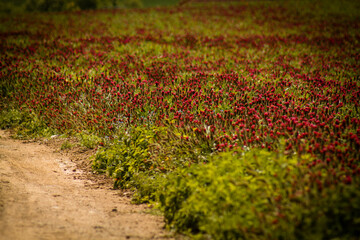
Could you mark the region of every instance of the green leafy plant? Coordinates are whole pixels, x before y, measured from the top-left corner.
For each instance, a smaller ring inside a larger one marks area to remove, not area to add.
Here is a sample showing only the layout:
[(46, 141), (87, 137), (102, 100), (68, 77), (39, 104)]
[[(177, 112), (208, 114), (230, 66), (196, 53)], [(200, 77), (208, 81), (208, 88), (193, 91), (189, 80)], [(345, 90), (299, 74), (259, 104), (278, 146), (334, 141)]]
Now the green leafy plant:
[[(262, 150), (255, 149), (248, 152), (231, 152), (223, 153), (211, 158), (208, 164), (202, 165), (194, 165), (187, 169), (183, 169), (170, 174), (162, 190), (158, 192), (158, 198), (165, 217), (167, 226), (195, 237), (214, 239), (334, 239), (338, 237), (347, 237), (344, 239), (352, 239), (359, 234), (360, 214), (360, 192), (357, 188), (359, 179), (351, 184), (340, 182), (336, 184), (334, 179), (342, 177), (327, 174), (324, 170), (325, 166), (309, 169), (306, 164), (312, 159), (308, 156), (304, 156), (300, 159), (296, 156), (288, 156)], [(326, 190), (320, 190), (318, 185), (311, 179), (320, 171), (323, 175), (320, 182), (330, 184)]]
[(49, 137), (55, 133), (55, 132), (52, 128), (48, 127), (46, 123), (34, 113), (30, 113), (25, 110), (21, 111), (14, 109), (8, 109), (10, 110), (3, 111), (0, 115), (0, 128), (4, 129), (11, 128), (15, 131), (13, 137), (22, 139), (42, 137)]
[(0, 128), (2, 129), (6, 129), (16, 127), (20, 125), (20, 124), (28, 119), (28, 117), (25, 113), (15, 109), (9, 109), (11, 110), (3, 111), (0, 115)]
[(70, 149), (74, 146), (67, 140), (65, 140), (62, 144), (60, 148), (62, 150)]
[(79, 136), (80, 144), (85, 147), (90, 149), (94, 149), (101, 141), (101, 138), (95, 135), (91, 134), (88, 134), (83, 132), (79, 134)]
[(114, 188), (132, 188), (137, 191), (134, 196), (133, 202), (140, 203), (155, 200), (155, 194), (164, 178), (165, 174), (173, 171), (178, 168), (183, 168), (195, 163), (204, 162), (211, 151), (203, 150), (190, 140), (186, 140), (182, 135), (186, 134), (170, 126), (165, 127), (138, 127), (126, 132), (103, 148), (99, 149), (94, 158), (93, 165), (93, 169), (101, 173), (105, 173), (115, 179)]
[(148, 147), (152, 140), (152, 135), (142, 129), (138, 128), (128, 133), (126, 133), (109, 146), (101, 149), (96, 153), (93, 165), (94, 169), (99, 172), (106, 172), (108, 176), (110, 176), (116, 179), (114, 185), (115, 188), (128, 188), (132, 187), (132, 182), (134, 174), (148, 170), (155, 165), (149, 161), (150, 155), (148, 151)]
[(164, 185), (167, 180), (166, 176), (168, 175), (166, 173), (158, 172), (152, 172), (148, 171), (146, 172), (139, 172), (133, 175), (133, 179), (132, 184), (135, 190), (135, 191), (132, 197), (132, 203), (138, 204), (143, 203), (152, 203), (156, 200), (156, 196), (159, 189)]

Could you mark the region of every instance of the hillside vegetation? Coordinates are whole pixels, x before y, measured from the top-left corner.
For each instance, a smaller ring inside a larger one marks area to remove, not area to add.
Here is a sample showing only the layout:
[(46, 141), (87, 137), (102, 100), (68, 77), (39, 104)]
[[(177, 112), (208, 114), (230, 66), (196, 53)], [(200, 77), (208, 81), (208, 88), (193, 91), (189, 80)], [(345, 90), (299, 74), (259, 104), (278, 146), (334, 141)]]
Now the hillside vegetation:
[(114, 187), (134, 190), (133, 203), (150, 202), (164, 213), (167, 227), (199, 239), (356, 239), (360, 234), (360, 112), (360, 43), (358, 3), (349, 1), (338, 1), (332, 5), (325, 1), (312, 2), (262, 1), (239, 1), (226, 3), (188, 3), (170, 7), (68, 11), (2, 15), (0, 29), (0, 111), (0, 127), (13, 129), (17, 138), (49, 137), (53, 135), (76, 136), (82, 145), (98, 150), (92, 159), (94, 171), (114, 178)]

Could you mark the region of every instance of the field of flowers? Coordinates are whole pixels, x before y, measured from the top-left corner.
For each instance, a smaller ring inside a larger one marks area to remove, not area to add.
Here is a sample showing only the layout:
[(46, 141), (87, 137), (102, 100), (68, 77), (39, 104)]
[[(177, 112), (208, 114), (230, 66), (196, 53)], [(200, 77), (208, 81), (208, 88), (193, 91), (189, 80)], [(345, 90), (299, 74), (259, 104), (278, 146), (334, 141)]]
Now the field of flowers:
[[(354, 239), (360, 234), (360, 25), (359, 17), (341, 12), (312, 11), (273, 1), (240, 2), (229, 4), (186, 4), (182, 6), (128, 10), (124, 9), (32, 14), (1, 16), (0, 35), (0, 124), (2, 128), (11, 127), (16, 128), (18, 137), (50, 136), (54, 134), (75, 135), (99, 149), (93, 160), (94, 171), (106, 173), (114, 178), (116, 187), (136, 189), (134, 202), (156, 201), (163, 213), (168, 227), (195, 237), (214, 239)], [(319, 7), (308, 5), (307, 9)]]

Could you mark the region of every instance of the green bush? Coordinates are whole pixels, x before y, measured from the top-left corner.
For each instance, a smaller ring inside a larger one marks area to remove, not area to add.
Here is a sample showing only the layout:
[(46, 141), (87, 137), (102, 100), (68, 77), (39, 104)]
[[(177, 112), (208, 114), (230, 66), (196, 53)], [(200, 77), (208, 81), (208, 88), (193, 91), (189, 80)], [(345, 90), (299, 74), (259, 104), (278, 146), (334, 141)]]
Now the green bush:
[[(158, 193), (158, 199), (168, 227), (200, 238), (211, 239), (354, 239), (360, 234), (360, 200), (359, 179), (353, 179), (352, 184), (335, 181), (343, 177), (327, 173), (325, 165), (309, 169), (305, 163), (311, 160), (308, 156), (299, 157), (290, 157), (283, 155), (255, 149), (245, 153), (223, 153), (210, 159), (208, 164), (193, 165), (188, 169), (183, 169), (171, 174), (163, 187)], [(321, 184), (330, 184), (322, 191), (318, 181), (313, 178), (320, 175)]]
[(153, 200), (158, 187), (158, 183), (154, 179), (162, 179), (163, 174), (170, 172), (178, 168), (183, 168), (195, 163), (206, 161), (207, 156), (212, 153), (207, 145), (198, 147), (192, 138), (185, 140), (183, 136), (184, 133), (180, 133), (177, 129), (168, 126), (166, 127), (138, 127), (128, 131), (98, 151), (94, 157), (93, 169), (100, 173), (106, 173), (115, 179), (114, 187), (127, 188), (136, 188), (137, 193), (134, 196), (134, 202), (140, 203)]
[(14, 109), (10, 109), (6, 111), (3, 111), (0, 115), (0, 129), (8, 129), (10, 128), (14, 130), (14, 137), (22, 139), (28, 138), (45, 137), (49, 137), (55, 133), (55, 131), (47, 126), (47, 124), (34, 113), (30, 113), (25, 110), (21, 111)]
[(156, 192), (164, 178), (163, 172), (168, 171), (162, 166), (160, 166), (162, 157), (159, 153), (158, 143), (163, 132), (162, 128), (147, 129), (147, 128), (138, 127), (130, 131), (125, 133), (107, 145), (106, 147), (99, 149), (94, 158), (93, 165), (93, 169), (100, 173), (105, 173), (115, 179), (114, 184), (114, 188), (132, 189), (136, 191), (133, 197), (133, 203), (145, 203), (155, 199)]
[(2, 129), (6, 129), (16, 127), (18, 126), (29, 118), (26, 113), (25, 115), (24, 113), (14, 109), (9, 109), (11, 110), (3, 111), (0, 115), (0, 128)]
[(150, 156), (148, 151), (148, 147), (152, 140), (153, 136), (151, 131), (145, 131), (139, 128), (131, 132), (131, 134), (127, 133), (120, 137), (113, 143), (109, 146), (101, 149), (96, 153), (93, 165), (93, 168), (98, 172), (106, 172), (110, 176), (116, 179), (114, 186), (116, 188), (128, 188), (132, 187), (133, 176), (136, 174), (150, 169), (154, 165), (148, 160)]
[(161, 189), (167, 180), (166, 175), (167, 177), (166, 173), (158, 172), (152, 172), (146, 171), (148, 172), (139, 172), (133, 175), (133, 186), (136, 191), (135, 191), (133, 196), (132, 197), (132, 203), (138, 204), (142, 203), (146, 203), (153, 202), (156, 198), (157, 193), (159, 189)]
[(79, 136), (80, 144), (85, 147), (91, 149), (93, 149), (100, 144), (101, 140), (101, 138), (95, 135), (91, 134), (88, 134), (83, 132), (79, 134)]

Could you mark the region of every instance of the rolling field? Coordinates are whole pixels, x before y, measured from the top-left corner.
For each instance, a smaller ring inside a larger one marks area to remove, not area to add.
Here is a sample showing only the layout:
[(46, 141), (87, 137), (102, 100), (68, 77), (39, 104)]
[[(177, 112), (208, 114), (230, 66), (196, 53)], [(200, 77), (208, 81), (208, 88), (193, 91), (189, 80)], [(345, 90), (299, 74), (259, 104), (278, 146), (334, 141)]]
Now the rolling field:
[[(133, 203), (150, 202), (162, 211), (168, 228), (195, 238), (206, 239), (357, 239), (360, 234), (360, 23), (358, 14), (359, 4), (343, 1), (338, 5), (320, 1), (316, 4), (279, 1), (239, 1), (226, 3), (187, 3), (180, 6), (133, 9), (99, 10), (47, 13), (29, 13), (1, 16), (0, 35), (0, 128), (13, 128), (17, 138), (49, 137), (56, 134), (65, 137), (76, 136), (81, 144), (89, 148), (98, 148), (92, 159), (94, 171), (114, 178), (114, 187), (134, 190)], [(71, 148), (71, 144), (66, 142), (62, 148)]]

